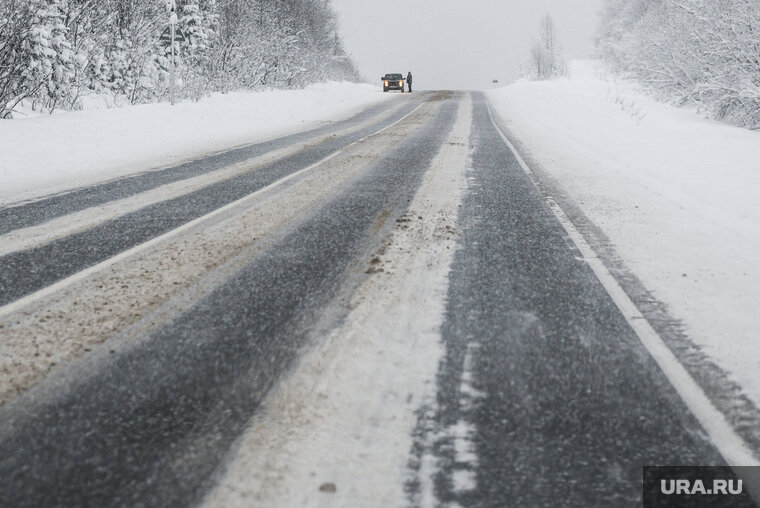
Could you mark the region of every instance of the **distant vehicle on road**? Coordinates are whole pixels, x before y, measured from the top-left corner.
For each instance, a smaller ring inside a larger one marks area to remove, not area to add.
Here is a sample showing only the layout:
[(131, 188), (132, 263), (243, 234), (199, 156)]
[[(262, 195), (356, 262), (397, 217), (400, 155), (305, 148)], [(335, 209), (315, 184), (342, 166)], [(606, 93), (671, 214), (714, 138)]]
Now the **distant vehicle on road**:
[(383, 82), (383, 92), (387, 92), (390, 90), (400, 90), (403, 94), (404, 90), (404, 82), (403, 75), (399, 73), (391, 73), (386, 75), (380, 78)]

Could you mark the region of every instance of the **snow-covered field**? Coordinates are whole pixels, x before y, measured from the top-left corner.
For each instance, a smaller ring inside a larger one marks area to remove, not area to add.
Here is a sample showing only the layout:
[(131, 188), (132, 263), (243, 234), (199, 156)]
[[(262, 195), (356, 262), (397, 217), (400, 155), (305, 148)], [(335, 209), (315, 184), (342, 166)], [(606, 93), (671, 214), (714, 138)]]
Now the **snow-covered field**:
[(511, 131), (525, 147), (529, 156), (556, 180), (583, 211), (610, 238), (623, 261), (656, 296), (668, 305), (672, 315), (684, 322), (688, 336), (737, 382), (756, 405), (760, 405), (760, 271), (760, 134), (702, 118), (696, 114), (652, 101), (633, 84), (606, 77), (594, 61), (571, 62), (571, 78), (550, 82), (520, 82), (488, 93), (490, 100)]
[(388, 100), (389, 94), (378, 93), (377, 87), (363, 84), (339, 83), (326, 83), (308, 87), (303, 90), (275, 90), (263, 92), (240, 92), (213, 95), (198, 102), (185, 101), (174, 106), (167, 104), (154, 104), (112, 109), (92, 109), (76, 112), (57, 112), (53, 115), (41, 115), (0, 122), (0, 205), (133, 173), (179, 161), (208, 152), (240, 145), (287, 132), (305, 129), (322, 121), (332, 121), (342, 118), (374, 102)]

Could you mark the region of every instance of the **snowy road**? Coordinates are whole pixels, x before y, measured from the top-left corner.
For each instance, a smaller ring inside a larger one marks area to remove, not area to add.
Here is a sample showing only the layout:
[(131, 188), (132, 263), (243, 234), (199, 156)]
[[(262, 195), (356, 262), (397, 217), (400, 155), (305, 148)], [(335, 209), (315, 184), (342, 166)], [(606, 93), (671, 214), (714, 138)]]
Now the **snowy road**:
[(640, 504), (641, 469), (643, 465), (724, 463), (719, 447), (661, 370), (498, 133), (482, 94), (423, 92), (380, 104), (340, 123), (0, 210), (0, 506), (457, 506), (554, 506), (560, 498), (569, 506), (632, 506)]
[(417, 451), (420, 463), (434, 457), (439, 470), (434, 482), (439, 501), (467, 506), (636, 506), (641, 504), (641, 466), (657, 464), (723, 464), (723, 460), (639, 341), (614, 303), (496, 131), (482, 97), (474, 105), (470, 180), (460, 219), (463, 237), (451, 270), (446, 316), (441, 330), (446, 352), (437, 376), (438, 396), (431, 413), (420, 421)]

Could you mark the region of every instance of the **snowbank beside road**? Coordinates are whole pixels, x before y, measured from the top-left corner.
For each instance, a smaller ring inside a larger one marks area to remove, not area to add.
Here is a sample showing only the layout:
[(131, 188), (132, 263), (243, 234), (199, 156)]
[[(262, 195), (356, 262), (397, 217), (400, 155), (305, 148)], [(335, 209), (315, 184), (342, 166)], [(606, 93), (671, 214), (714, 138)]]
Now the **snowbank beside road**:
[(672, 315), (684, 322), (688, 336), (739, 383), (756, 405), (760, 406), (760, 251), (760, 134), (711, 121), (649, 99), (633, 84), (606, 80), (593, 62), (572, 62), (570, 79), (551, 82), (520, 82), (489, 93), (489, 98), (501, 117), (529, 153), (614, 244), (620, 257), (654, 295), (669, 306)]
[(285, 132), (305, 129), (321, 121), (332, 121), (346, 116), (364, 106), (390, 98), (371, 85), (344, 83), (326, 83), (299, 90), (276, 90), (264, 92), (238, 92), (214, 95), (196, 103), (188, 101), (172, 106), (168, 104), (153, 104), (111, 109), (66, 112), (0, 122), (0, 205), (141, 171), (182, 160), (205, 153), (251, 142)]

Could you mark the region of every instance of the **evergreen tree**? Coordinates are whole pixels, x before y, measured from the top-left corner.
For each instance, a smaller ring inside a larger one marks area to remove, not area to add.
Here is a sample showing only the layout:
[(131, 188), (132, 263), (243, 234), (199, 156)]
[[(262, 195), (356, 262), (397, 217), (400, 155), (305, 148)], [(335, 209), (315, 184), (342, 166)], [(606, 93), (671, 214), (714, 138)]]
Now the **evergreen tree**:
[(0, 117), (7, 118), (18, 103), (25, 98), (54, 109), (59, 101), (69, 93), (74, 71), (74, 56), (69, 43), (66, 38), (67, 30), (63, 22), (64, 18), (60, 0), (20, 0), (4, 5), (0, 15)]
[[(30, 100), (34, 106), (76, 108), (85, 93), (106, 94), (115, 103), (140, 103), (166, 99), (169, 93), (170, 45), (158, 40), (169, 19), (162, 0), (0, 0), (0, 117), (7, 118), (21, 100)], [(337, 31), (336, 17), (327, 0), (175, 0), (179, 27), (187, 39), (174, 47), (178, 55), (178, 94), (196, 99), (207, 93), (241, 88), (254, 89), (265, 87), (298, 87), (328, 79), (357, 79), (357, 72), (343, 50)]]

